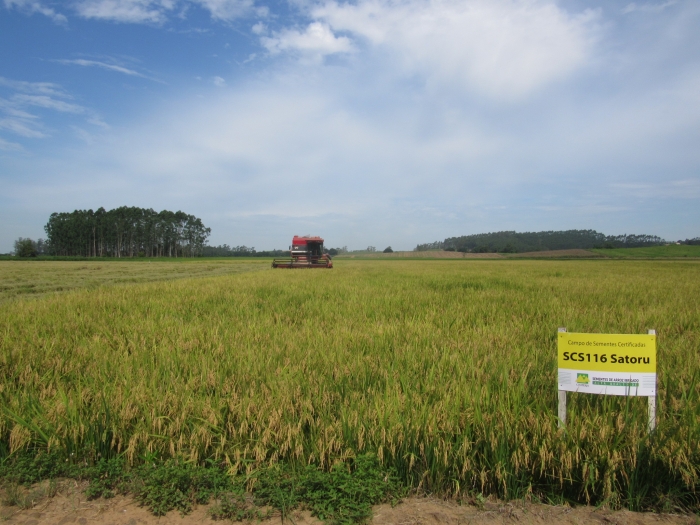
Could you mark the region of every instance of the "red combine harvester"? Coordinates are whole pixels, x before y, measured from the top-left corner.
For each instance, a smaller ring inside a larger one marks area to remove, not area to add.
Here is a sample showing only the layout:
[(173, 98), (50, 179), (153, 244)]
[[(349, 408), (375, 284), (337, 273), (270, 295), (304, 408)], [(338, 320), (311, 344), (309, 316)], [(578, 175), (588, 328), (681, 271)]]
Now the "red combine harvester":
[(278, 259), (274, 259), (272, 263), (272, 268), (333, 268), (332, 260), (329, 255), (323, 253), (323, 247), (324, 239), (319, 237), (303, 236), (305, 237), (294, 236), (291, 248), (291, 258)]

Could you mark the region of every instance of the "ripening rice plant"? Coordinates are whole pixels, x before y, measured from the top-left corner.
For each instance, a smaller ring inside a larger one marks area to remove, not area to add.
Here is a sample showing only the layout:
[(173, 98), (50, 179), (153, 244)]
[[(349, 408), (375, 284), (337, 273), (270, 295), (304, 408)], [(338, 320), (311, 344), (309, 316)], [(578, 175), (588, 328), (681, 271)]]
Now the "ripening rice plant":
[[(700, 460), (700, 264), (693, 261), (400, 261), (337, 261), (332, 271), (262, 271), (78, 290), (34, 300), (17, 299), (0, 304), (0, 454), (31, 448), (61, 450), (89, 461), (121, 454), (135, 464), (146, 454), (201, 461), (210, 457), (228, 463), (232, 472), (251, 472), (263, 464), (315, 464), (325, 467), (367, 451), (398, 471), (406, 484), (449, 495), (492, 494), (506, 498), (534, 497), (646, 508), (697, 507)], [(652, 436), (646, 433), (646, 399), (570, 394), (566, 430), (557, 428), (556, 335), (559, 325), (576, 332), (645, 333), (651, 327), (658, 331), (658, 427)]]

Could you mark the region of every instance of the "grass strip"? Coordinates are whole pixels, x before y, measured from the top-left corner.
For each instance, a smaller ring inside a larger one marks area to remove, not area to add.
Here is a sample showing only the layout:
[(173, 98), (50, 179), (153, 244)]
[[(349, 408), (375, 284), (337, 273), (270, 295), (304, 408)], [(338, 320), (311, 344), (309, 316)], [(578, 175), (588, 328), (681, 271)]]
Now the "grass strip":
[(297, 466), (280, 463), (245, 474), (231, 474), (229, 468), (221, 462), (209, 461), (197, 464), (178, 459), (159, 459), (145, 456), (137, 466), (129, 466), (123, 456), (100, 460), (93, 465), (74, 461), (61, 453), (30, 450), (9, 456), (0, 466), (0, 479), (7, 486), (4, 504), (30, 508), (33, 492), (25, 496), (18, 487), (63, 477), (87, 480), (86, 496), (90, 499), (111, 498), (118, 494), (129, 494), (158, 517), (175, 510), (186, 516), (195, 506), (215, 501), (208, 513), (213, 519), (248, 520), (266, 518), (275, 510), (285, 519), (296, 509), (305, 508), (324, 522), (342, 525), (365, 522), (371, 518), (373, 505), (385, 502), (396, 503), (408, 491), (394, 472), (381, 466), (375, 455), (365, 454), (336, 464), (329, 470), (320, 469), (318, 465)]

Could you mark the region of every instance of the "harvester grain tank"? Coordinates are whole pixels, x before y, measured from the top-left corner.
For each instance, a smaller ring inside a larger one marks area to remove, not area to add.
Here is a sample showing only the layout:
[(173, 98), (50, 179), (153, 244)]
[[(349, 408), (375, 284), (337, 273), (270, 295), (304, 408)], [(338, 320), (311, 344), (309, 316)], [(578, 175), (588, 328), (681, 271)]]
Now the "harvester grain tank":
[(274, 259), (272, 263), (272, 268), (333, 268), (331, 257), (324, 252), (324, 239), (319, 237), (307, 236), (293, 236), (292, 245), (290, 251), (291, 258), (284, 258)]

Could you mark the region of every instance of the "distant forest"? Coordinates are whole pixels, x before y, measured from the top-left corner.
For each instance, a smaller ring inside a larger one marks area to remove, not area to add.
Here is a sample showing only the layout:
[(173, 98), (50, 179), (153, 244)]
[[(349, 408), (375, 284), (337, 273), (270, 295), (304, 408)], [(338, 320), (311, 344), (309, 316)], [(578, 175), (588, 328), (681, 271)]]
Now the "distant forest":
[(124, 206), (108, 211), (103, 208), (51, 214), (45, 229), (47, 237), (42, 251), (47, 254), (62, 256), (97, 257), (193, 257), (202, 255), (203, 250), (211, 229), (204, 226), (201, 219), (180, 211), (174, 212), (166, 210), (159, 212), (149, 209)]
[(232, 247), (226, 244), (218, 246), (204, 246), (202, 250), (202, 256), (209, 257), (272, 257), (289, 256), (289, 250), (280, 250), (256, 251), (254, 247), (238, 246)]
[[(561, 231), (523, 232), (505, 231), (448, 238), (442, 241), (418, 245), (413, 251), (441, 250), (479, 253), (488, 252), (515, 253), (570, 249), (612, 248), (631, 247), (642, 247), (666, 244), (665, 240), (657, 236), (651, 235), (627, 235), (608, 236), (593, 230), (569, 230)], [(684, 244), (700, 244), (700, 237), (680, 242)]]
[[(199, 218), (180, 211), (174, 212), (123, 206), (108, 211), (103, 208), (51, 214), (45, 228), (47, 239), (34, 240), (19, 238), (15, 243), (15, 254), (23, 258), (41, 255), (80, 257), (109, 257), (122, 258), (145, 257), (277, 257), (290, 255), (288, 250), (275, 250), (256, 251), (255, 247), (222, 245), (212, 246), (205, 244), (211, 232)], [(515, 253), (570, 249), (645, 247), (669, 244), (659, 236), (628, 234), (609, 236), (593, 230), (568, 230), (561, 231), (523, 232), (505, 231), (453, 237), (440, 241), (417, 245), (414, 251), (442, 250), (478, 253), (488, 252)], [(700, 236), (675, 243), (700, 246)], [(331, 255), (348, 253), (347, 247), (324, 250)], [(367, 251), (375, 251), (374, 247), (368, 247)]]

